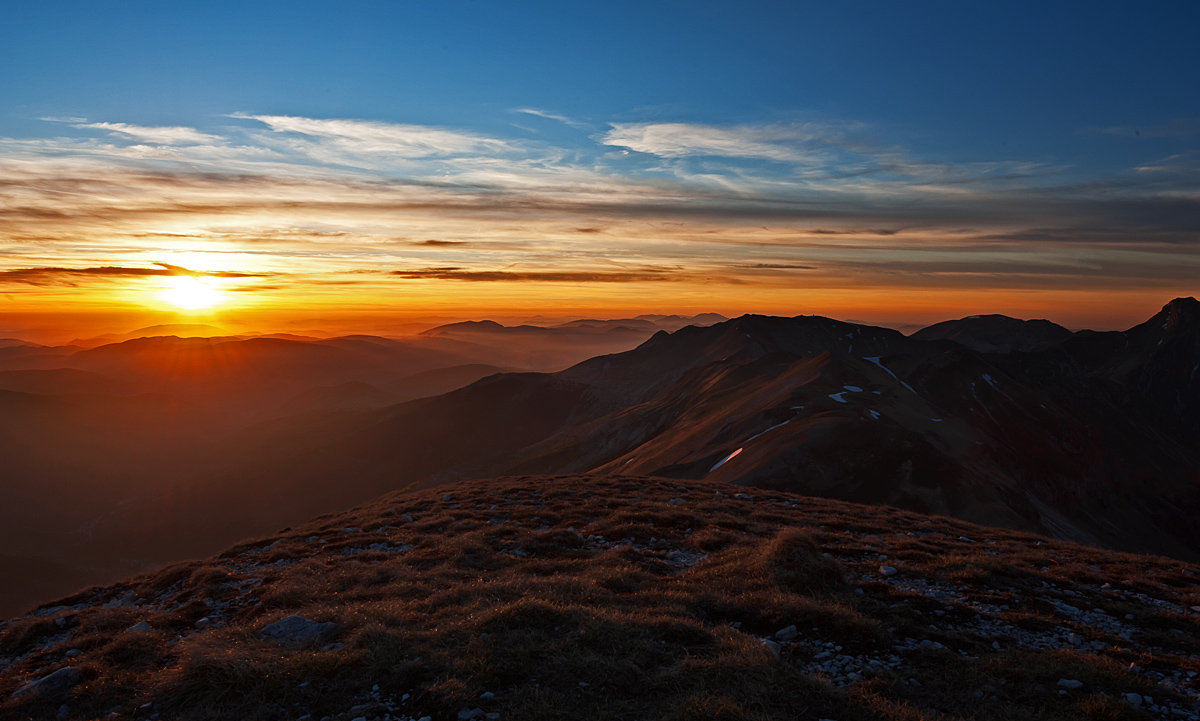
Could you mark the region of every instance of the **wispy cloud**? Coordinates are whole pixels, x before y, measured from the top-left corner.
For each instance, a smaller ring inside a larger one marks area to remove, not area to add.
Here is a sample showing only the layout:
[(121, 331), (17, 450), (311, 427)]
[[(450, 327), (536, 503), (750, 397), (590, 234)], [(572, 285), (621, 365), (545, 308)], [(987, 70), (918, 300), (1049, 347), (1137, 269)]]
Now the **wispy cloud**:
[(584, 128), (591, 127), (589, 124), (581, 122), (560, 114), (534, 108), (514, 108), (511, 112), (526, 114), (557, 121), (572, 127), (579, 128)]
[(558, 271), (470, 270), (459, 267), (435, 267), (392, 271), (392, 275), (407, 279), (427, 279), (484, 282), (548, 282), (571, 283), (619, 283), (677, 281), (685, 280), (687, 276), (672, 270), (654, 269), (638, 271)]
[(90, 267), (42, 267), (20, 268), (0, 271), (0, 283), (19, 283), (38, 286), (60, 284), (70, 284), (84, 278), (132, 278), (178, 276), (228, 278), (258, 278), (267, 277), (274, 274), (233, 271), (194, 271), (183, 267), (165, 263), (157, 263), (158, 268), (108, 266)]
[(816, 158), (812, 149), (807, 147), (820, 140), (820, 135), (802, 126), (750, 126), (722, 127), (684, 123), (639, 123), (635, 124), (615, 124), (600, 139), (603, 143), (665, 158), (677, 158), (693, 156), (708, 156), (761, 159), (791, 162), (809, 162)]
[(123, 123), (101, 122), (90, 123), (82, 122), (73, 124), (75, 128), (102, 130), (140, 142), (161, 145), (191, 145), (220, 144), (224, 139), (215, 135), (203, 133), (193, 128), (176, 126), (140, 126)]
[[(17, 294), (195, 271), (224, 279), (287, 277), (287, 285), (244, 284), (284, 294), (436, 289), (436, 282), (576, 284), (580, 294), (642, 292), (655, 285), (706, 300), (705, 288), (857, 288), (859, 283), (908, 286), (922, 279), (937, 287), (1081, 287), (1126, 267), (1173, 282), (1200, 268), (1200, 172), (1194, 153), (1180, 153), (1099, 177), (1065, 165), (1006, 159), (941, 163), (887, 142), (870, 141), (857, 123), (786, 123), (719, 126), (693, 123), (618, 123), (602, 134), (565, 147), (456, 129), (360, 120), (243, 114), (217, 130), (62, 121), (93, 133), (91, 137), (0, 139), (0, 280)], [(197, 253), (219, 254), (227, 261), (209, 266), (187, 259)], [(1112, 255), (1102, 268), (1087, 264), (1098, 252)], [(516, 112), (558, 119), (527, 107)]]
[(260, 121), (276, 133), (294, 134), (330, 143), (336, 148), (359, 157), (374, 154), (414, 159), (423, 158), (504, 153), (512, 150), (510, 143), (468, 132), (433, 127), (346, 119), (318, 119), (289, 116), (234, 114), (230, 117)]

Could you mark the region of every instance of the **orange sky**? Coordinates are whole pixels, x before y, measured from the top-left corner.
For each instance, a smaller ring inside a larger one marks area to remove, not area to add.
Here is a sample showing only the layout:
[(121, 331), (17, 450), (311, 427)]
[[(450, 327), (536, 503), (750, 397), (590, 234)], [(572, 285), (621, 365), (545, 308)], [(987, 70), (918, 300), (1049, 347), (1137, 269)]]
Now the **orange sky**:
[(887, 150), (888, 171), (841, 177), (832, 172), (857, 157), (788, 159), (790, 170), (737, 157), (686, 164), (674, 160), (682, 152), (764, 157), (791, 137), (776, 126), (767, 149), (762, 130), (674, 125), (638, 129), (639, 152), (660, 162), (631, 171), (620, 157), (573, 161), (560, 149), (447, 129), (344, 120), (263, 117), (270, 131), (212, 131), (120, 125), (122, 139), (0, 140), (0, 335), (59, 341), (167, 322), (210, 322), (232, 330), (402, 333), (447, 318), (620, 317), (644, 313), (813, 314), (891, 325), (924, 324), (981, 312), (1047, 318), (1073, 328), (1122, 329), (1142, 321), (1175, 296), (1195, 295), (1200, 262), (1185, 216), (1194, 203), (1141, 185), (1100, 197), (1080, 194), (1032, 168), (933, 165)]

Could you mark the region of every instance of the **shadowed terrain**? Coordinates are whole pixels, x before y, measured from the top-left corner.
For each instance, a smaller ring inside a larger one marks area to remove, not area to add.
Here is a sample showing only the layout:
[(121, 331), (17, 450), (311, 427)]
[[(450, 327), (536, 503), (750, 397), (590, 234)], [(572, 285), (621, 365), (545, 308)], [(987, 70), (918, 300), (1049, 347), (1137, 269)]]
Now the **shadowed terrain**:
[[(1189, 719), (1200, 709), (1200, 592), (1195, 565), (1159, 557), (1120, 553), (881, 506), (866, 506), (712, 482), (626, 476), (535, 476), (465, 482), (433, 490), (390, 494), (359, 507), (240, 544), (213, 558), (176, 564), (111, 586), (92, 588), (0, 625), (0, 718), (245, 719), (562, 719), (811, 719), (926, 721), (957, 719)], [(61, 687), (27, 686), (56, 672)]]

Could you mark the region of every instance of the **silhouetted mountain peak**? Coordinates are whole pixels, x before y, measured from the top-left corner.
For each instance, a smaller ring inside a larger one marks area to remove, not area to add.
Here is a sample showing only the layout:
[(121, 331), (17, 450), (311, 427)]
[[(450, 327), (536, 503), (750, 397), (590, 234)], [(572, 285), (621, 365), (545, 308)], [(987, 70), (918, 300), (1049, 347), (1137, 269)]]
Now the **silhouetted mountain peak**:
[(985, 314), (941, 322), (922, 329), (912, 334), (913, 339), (922, 341), (949, 340), (981, 353), (1005, 353), (1040, 350), (1070, 337), (1072, 332), (1064, 327), (1044, 319), (1024, 320), (999, 314)]
[(1200, 325), (1200, 301), (1192, 297), (1181, 297), (1168, 302), (1152, 320), (1163, 319), (1165, 330), (1191, 330)]
[(444, 333), (463, 332), (495, 332), (505, 330), (505, 326), (495, 321), (489, 320), (482, 320), (480, 321), (466, 321), (455, 323), (447, 324), (423, 331), (420, 335), (426, 336), (439, 335)]

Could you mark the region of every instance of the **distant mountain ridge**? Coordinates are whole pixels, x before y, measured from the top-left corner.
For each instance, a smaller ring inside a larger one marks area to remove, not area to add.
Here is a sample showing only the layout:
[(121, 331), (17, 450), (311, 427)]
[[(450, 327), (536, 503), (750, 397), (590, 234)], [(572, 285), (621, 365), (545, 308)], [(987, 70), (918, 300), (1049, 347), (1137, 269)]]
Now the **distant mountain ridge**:
[[(788, 318), (748, 315), (707, 326), (649, 333), (631, 350), (592, 357), (555, 372), (501, 372), (500, 360), (525, 360), (521, 330), (503, 327), (398, 340), (362, 336), (327, 339), (148, 338), (96, 349), (0, 347), (0, 425), (0, 445), (8, 454), (0, 489), (15, 501), (0, 509), (0, 543), (37, 537), (37, 548), (0, 547), (10, 555), (82, 553), (151, 562), (202, 554), (242, 537), (352, 505), (388, 491), (508, 474), (545, 473), (635, 474), (720, 481), (940, 514), (1126, 550), (1200, 558), (1200, 416), (1200, 326), (1195, 299), (1175, 299), (1149, 320), (1121, 333), (1080, 331), (1045, 345), (1041, 324), (983, 316), (942, 326), (933, 338), (813, 316)], [(609, 332), (582, 321), (577, 327), (525, 333), (525, 338), (546, 338), (544, 359), (577, 357)], [(980, 352), (961, 342), (969, 337), (1012, 352)], [(240, 420), (222, 398), (247, 409)]]
[[(270, 447), (247, 444), (234, 458), (275, 458), (246, 476), (240, 459), (220, 474), (246, 489), (262, 489), (263, 500), (246, 504), (258, 511), (270, 496), (279, 524), (395, 488), (429, 487), (456, 480), (522, 473), (626, 473), (723, 481), (958, 516), (971, 521), (1031, 530), (1092, 544), (1200, 558), (1200, 531), (1193, 522), (1200, 509), (1200, 433), (1194, 421), (1197, 388), (1188, 374), (1200, 361), (1191, 300), (1168, 303), (1160, 315), (1124, 333), (1073, 334), (1043, 350), (984, 355), (954, 341), (913, 339), (895, 331), (817, 317), (745, 316), (714, 325), (658, 333), (634, 350), (590, 359), (559, 373), (497, 374), (450, 393), (355, 416), (296, 445), (279, 435)], [(223, 495), (205, 480), (186, 505), (207, 508), (206, 494)], [(230, 520), (230, 534), (252, 522), (250, 517)], [(327, 477), (353, 479), (330, 487)]]
[(1043, 349), (1068, 338), (1073, 333), (1064, 327), (1046, 320), (1021, 320), (1002, 315), (977, 315), (961, 319), (941, 322), (914, 332), (911, 337), (918, 340), (951, 340), (966, 346), (979, 353), (1009, 353), (1017, 351), (1034, 351)]

